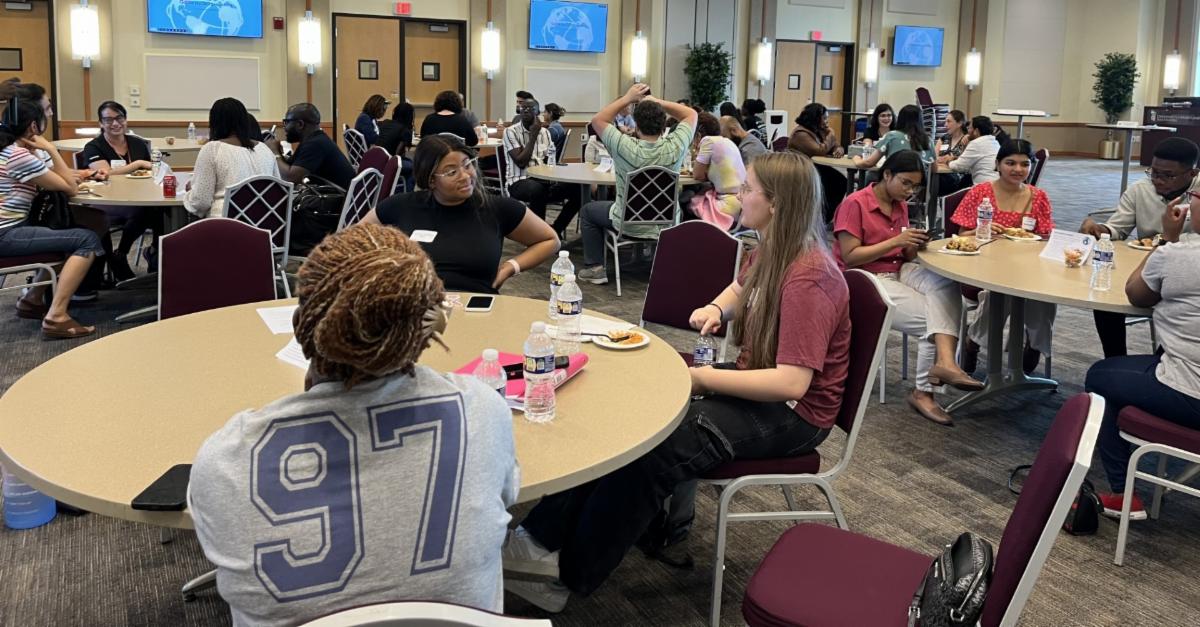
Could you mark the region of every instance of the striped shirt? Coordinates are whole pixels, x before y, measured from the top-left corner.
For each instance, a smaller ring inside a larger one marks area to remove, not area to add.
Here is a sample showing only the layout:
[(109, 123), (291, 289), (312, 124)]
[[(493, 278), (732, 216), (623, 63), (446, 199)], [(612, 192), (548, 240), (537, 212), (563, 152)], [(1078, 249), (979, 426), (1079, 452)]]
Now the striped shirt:
[(37, 187), (33, 180), (49, 171), (47, 164), (27, 149), (13, 144), (0, 151), (0, 229), (9, 228), (21, 222), (27, 214), (37, 191)]
[[(506, 128), (503, 137), (503, 147), (507, 168), (505, 185), (511, 185), (528, 177), (524, 169), (518, 167), (510, 152), (514, 149), (523, 149), (530, 139), (530, 132), (523, 124), (519, 123)], [(546, 127), (542, 127), (538, 134), (535, 146), (527, 166), (538, 165), (556, 165), (556, 148)]]

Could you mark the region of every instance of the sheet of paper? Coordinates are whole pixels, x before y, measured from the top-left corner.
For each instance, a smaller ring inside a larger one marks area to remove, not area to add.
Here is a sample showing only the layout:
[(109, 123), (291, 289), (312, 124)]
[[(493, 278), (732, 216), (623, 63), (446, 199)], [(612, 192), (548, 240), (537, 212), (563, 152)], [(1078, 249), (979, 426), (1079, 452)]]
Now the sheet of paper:
[(276, 357), (288, 364), (293, 365), (304, 370), (308, 369), (309, 361), (303, 356), (303, 350), (294, 337), (293, 337), (286, 346), (277, 353)]
[(1060, 263), (1064, 262), (1064, 250), (1068, 248), (1077, 248), (1083, 253), (1081, 264), (1087, 264), (1096, 241), (1092, 235), (1054, 228), (1039, 257)]
[(257, 309), (258, 314), (273, 334), (278, 334), (293, 333), (293, 314), (299, 305), (290, 305), (289, 306), (262, 308)]
[(600, 163), (594, 170), (595, 172), (602, 173), (606, 173), (612, 171), (613, 167), (613, 160), (609, 157), (602, 157)]
[[(159, 165), (154, 176), (154, 180), (156, 184), (161, 186), (165, 176), (173, 173), (171, 167), (164, 161), (159, 163)], [(180, 182), (177, 176), (177, 193), (182, 193), (185, 188)]]

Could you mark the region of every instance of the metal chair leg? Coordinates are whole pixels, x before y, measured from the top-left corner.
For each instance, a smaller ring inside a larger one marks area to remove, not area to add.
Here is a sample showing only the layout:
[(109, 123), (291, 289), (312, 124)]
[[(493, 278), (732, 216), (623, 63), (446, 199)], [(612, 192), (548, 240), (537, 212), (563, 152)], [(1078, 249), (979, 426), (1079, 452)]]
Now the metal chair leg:
[(909, 337), (906, 333), (902, 333), (902, 380), (908, 380), (909, 362)]
[[(1148, 513), (1150, 519), (1158, 520), (1162, 500), (1165, 490), (1164, 486), (1156, 484), (1150, 509)], [(1156, 471), (1156, 476), (1166, 478), (1166, 469), (1168, 458), (1165, 454), (1159, 453)]]
[(733, 493), (727, 490), (723, 490), (721, 496), (718, 507), (715, 552), (713, 567), (713, 578), (712, 595), (710, 609), (710, 627), (719, 627), (723, 585), (724, 557), (726, 538), (727, 517), (731, 499)]
[(189, 602), (194, 601), (196, 597), (196, 593), (202, 590), (216, 586), (216, 576), (217, 572), (215, 569), (206, 573), (187, 582), (181, 590), (184, 602)]

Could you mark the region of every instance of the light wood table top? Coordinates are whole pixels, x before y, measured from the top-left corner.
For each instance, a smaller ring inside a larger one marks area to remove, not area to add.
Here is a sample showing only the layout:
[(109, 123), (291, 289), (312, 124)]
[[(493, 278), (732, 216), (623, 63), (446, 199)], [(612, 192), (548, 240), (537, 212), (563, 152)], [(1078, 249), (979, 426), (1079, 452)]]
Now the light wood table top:
[[(107, 516), (170, 527), (191, 528), (190, 513), (131, 510), (130, 501), (172, 465), (191, 462), (203, 441), (239, 412), (303, 390), (303, 371), (274, 357), (291, 336), (272, 335), (255, 311), (257, 307), (285, 305), (296, 301), (275, 301), (219, 309), (148, 324), (90, 342), (50, 360), (23, 376), (0, 399), (0, 463), (41, 491), (67, 503)], [(559, 390), (556, 420), (537, 426), (514, 413), (513, 422), (522, 483), (519, 500), (528, 501), (593, 480), (621, 467), (652, 449), (676, 428), (688, 406), (691, 387), (687, 367), (673, 348), (653, 334), (648, 347), (615, 352), (584, 343), (590, 361), (585, 370)], [(489, 347), (519, 353), (531, 321), (545, 319), (546, 301), (499, 296), (491, 313), (453, 312), (445, 339), (450, 352), (435, 346), (426, 351), (420, 362), (443, 372), (458, 369)]]
[(183, 184), (177, 186), (177, 194), (175, 198), (163, 198), (162, 190), (152, 177), (141, 179), (134, 179), (124, 175), (117, 175), (100, 184), (90, 184), (90, 188), (96, 191), (91, 194), (79, 194), (71, 199), (72, 203), (86, 205), (113, 206), (150, 206), (169, 207), (182, 206), (184, 193)]
[[(150, 140), (152, 148), (168, 153), (198, 152), (203, 144), (184, 138), (175, 138), (173, 145), (168, 145), (165, 138), (158, 137), (146, 138)], [(54, 141), (53, 145), (61, 151), (80, 152), (94, 138), (73, 138)]]
[(1085, 126), (1092, 128), (1110, 130), (1120, 130), (1133, 132), (1160, 131), (1174, 132), (1178, 130), (1174, 127), (1154, 125), (1127, 125), (1115, 124), (1093, 123), (1089, 123)]
[(984, 246), (978, 256), (962, 256), (939, 253), (948, 241), (944, 239), (930, 243), (927, 249), (919, 252), (920, 263), (938, 274), (966, 284), (1025, 299), (1076, 307), (1134, 315), (1149, 315), (1151, 311), (1133, 306), (1125, 296), (1124, 286), (1129, 276), (1148, 253), (1128, 247), (1125, 242), (1114, 242), (1115, 264), (1112, 274), (1112, 288), (1104, 293), (1090, 290), (1091, 264), (1069, 269), (1062, 261), (1053, 261), (1039, 257), (1046, 242), (1022, 242), (1000, 239)]
[[(852, 170), (878, 171), (881, 165), (869, 166), (858, 164), (850, 157), (815, 156), (810, 158), (814, 163), (836, 168)], [(947, 164), (939, 164), (937, 169), (940, 174), (952, 173), (952, 171)]]
[[(615, 186), (616, 182), (615, 174), (611, 171), (604, 173), (597, 172), (593, 169), (597, 166), (589, 163), (565, 163), (554, 166), (542, 165), (531, 166), (525, 171), (533, 178), (555, 182), (590, 185)], [(699, 183), (693, 177), (680, 175), (680, 185), (693, 185)]]

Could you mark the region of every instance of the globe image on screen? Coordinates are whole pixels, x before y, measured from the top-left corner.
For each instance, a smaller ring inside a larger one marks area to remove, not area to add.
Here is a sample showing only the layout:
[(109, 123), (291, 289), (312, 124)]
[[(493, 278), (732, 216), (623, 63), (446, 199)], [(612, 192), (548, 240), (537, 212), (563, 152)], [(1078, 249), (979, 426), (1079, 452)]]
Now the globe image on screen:
[(173, 28), (199, 35), (212, 35), (237, 36), (244, 23), (243, 11), (240, 0), (171, 0), (164, 9), (166, 16)]
[(936, 46), (934, 39), (928, 32), (916, 31), (907, 38), (903, 45), (901, 57), (916, 65), (935, 65), (937, 61), (934, 57)]
[(551, 11), (544, 24), (541, 34), (545, 42), (553, 42), (555, 49), (578, 51), (589, 50), (595, 36), (592, 24), (586, 13), (574, 7), (560, 7)]

